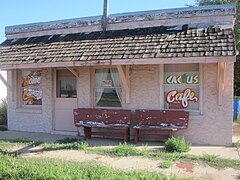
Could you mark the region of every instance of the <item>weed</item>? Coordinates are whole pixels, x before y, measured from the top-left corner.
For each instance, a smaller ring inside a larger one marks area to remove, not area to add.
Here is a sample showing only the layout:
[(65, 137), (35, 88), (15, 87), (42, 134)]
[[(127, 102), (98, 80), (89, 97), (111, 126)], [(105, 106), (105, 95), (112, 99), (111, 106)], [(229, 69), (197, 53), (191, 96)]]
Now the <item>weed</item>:
[(64, 149), (77, 150), (88, 150), (86, 149), (90, 146), (89, 145), (87, 142), (83, 142), (78, 140), (78, 141), (73, 142), (71, 143), (67, 143), (67, 141), (60, 141), (60, 143), (48, 143), (42, 144), (43, 150), (47, 151), (56, 150)]
[(188, 142), (187, 143), (183, 137), (176, 137), (178, 138), (173, 137), (169, 139), (164, 143), (165, 148), (167, 152), (186, 152), (190, 150), (190, 144)]
[(23, 146), (30, 145), (34, 147), (39, 145), (42, 143), (38, 141), (33, 141), (21, 139), (16, 139), (18, 140), (10, 140), (0, 141), (0, 148), (10, 148), (16, 146)]
[(87, 142), (79, 142), (81, 143), (76, 142), (74, 143), (73, 144), (73, 149), (79, 150), (83, 150), (86, 151), (88, 149), (89, 145)]
[(111, 155), (116, 156), (134, 156), (139, 155), (139, 153), (135, 146), (131, 145), (129, 145), (126, 143), (121, 144), (120, 142), (119, 146), (116, 147), (112, 149), (111, 150), (110, 148), (108, 153)]
[(155, 157), (167, 160), (171, 160), (174, 161), (184, 159), (188, 156), (187, 155), (182, 153), (174, 152), (176, 153), (171, 153), (162, 151), (158, 151), (155, 155)]
[(237, 152), (240, 159), (240, 140), (238, 141), (237, 141), (235, 145), (236, 147)]
[(5, 125), (6, 127), (7, 123), (7, 101), (6, 100), (2, 100), (2, 102), (0, 102), (0, 125)]
[(172, 160), (167, 160), (163, 161), (160, 165), (160, 168), (165, 169), (170, 168), (171, 167), (173, 163)]
[(217, 160), (219, 156), (214, 155), (204, 154), (202, 158), (203, 161), (209, 162), (213, 162)]
[(145, 156), (146, 157), (150, 155), (150, 153), (148, 149), (148, 147), (149, 146), (145, 145), (143, 146), (142, 146), (140, 150), (139, 155)]

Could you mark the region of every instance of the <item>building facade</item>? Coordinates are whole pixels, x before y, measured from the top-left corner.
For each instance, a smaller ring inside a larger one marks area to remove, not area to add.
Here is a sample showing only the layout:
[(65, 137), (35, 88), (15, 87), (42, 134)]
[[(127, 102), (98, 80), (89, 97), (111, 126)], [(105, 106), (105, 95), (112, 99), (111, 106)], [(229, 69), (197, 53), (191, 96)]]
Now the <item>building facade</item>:
[(69, 134), (77, 134), (73, 119), (73, 109), (78, 107), (107, 108), (116, 108), (131, 109), (134, 117), (134, 109), (183, 109), (190, 112), (189, 129), (180, 131), (175, 135), (182, 135), (190, 142), (196, 144), (223, 145), (231, 145), (232, 141), (233, 70), (236, 57), (236, 51), (233, 27), (234, 28), (236, 8), (232, 5), (174, 9), (110, 15), (108, 18), (107, 31), (102, 31), (101, 16), (60, 21), (6, 27), (6, 40), (0, 46), (0, 69), (7, 70), (8, 102), (8, 130)]

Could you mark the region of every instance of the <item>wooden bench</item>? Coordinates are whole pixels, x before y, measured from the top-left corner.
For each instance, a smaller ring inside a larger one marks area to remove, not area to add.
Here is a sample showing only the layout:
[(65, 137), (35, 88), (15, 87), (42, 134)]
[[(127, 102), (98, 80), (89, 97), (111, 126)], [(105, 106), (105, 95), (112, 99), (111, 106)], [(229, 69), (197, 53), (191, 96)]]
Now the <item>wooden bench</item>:
[[(137, 143), (139, 139), (139, 138), (146, 139), (154, 139), (167, 140), (167, 139), (172, 137), (173, 136), (173, 132), (177, 131), (181, 129), (185, 129), (188, 127), (189, 113), (189, 112), (181, 110), (136, 110), (135, 117), (135, 125), (133, 126), (135, 143)], [(162, 131), (166, 133), (164, 134), (160, 134), (153, 131), (159, 131), (162, 133)], [(141, 131), (146, 131), (145, 133), (146, 134), (141, 134), (140, 130)], [(146, 133), (147, 131), (149, 133), (147, 135)]]
[[(123, 137), (124, 141), (129, 141), (130, 122), (131, 114), (131, 110), (107, 109), (82, 108), (77, 108), (79, 109), (74, 109), (74, 121), (75, 125), (78, 129), (78, 134), (79, 132), (79, 127), (83, 127), (84, 129), (84, 138), (85, 140), (92, 137), (90, 136), (92, 135), (104, 136), (119, 137)], [(99, 131), (92, 131), (92, 128), (98, 128), (103, 129), (103, 131), (105, 132)], [(104, 131), (104, 129), (118, 130), (118, 132), (116, 132)]]

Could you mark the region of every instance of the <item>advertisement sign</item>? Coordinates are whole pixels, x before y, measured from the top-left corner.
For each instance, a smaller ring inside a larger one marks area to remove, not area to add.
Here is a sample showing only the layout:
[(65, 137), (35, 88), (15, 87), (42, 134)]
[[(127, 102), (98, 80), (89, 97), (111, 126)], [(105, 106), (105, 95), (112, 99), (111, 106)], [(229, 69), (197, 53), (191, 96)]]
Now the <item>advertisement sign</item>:
[(189, 102), (193, 102), (194, 103), (199, 101), (198, 97), (196, 97), (195, 92), (190, 89), (191, 88), (187, 88), (181, 92), (176, 91), (178, 90), (173, 90), (169, 91), (166, 95), (166, 102), (174, 107), (174, 106), (178, 106), (177, 110), (178, 109), (180, 109), (179, 105), (180, 106), (183, 108), (187, 108), (189, 106)]
[(42, 103), (42, 91), (40, 87), (42, 74), (41, 71), (22, 71), (22, 103), (25, 105), (41, 105)]
[(113, 86), (112, 81), (113, 80), (103, 80), (102, 83), (103, 87), (112, 87)]
[(166, 83), (169, 84), (198, 84), (199, 82), (199, 76), (197, 75), (192, 75), (185, 73), (177, 75), (170, 75), (166, 77)]

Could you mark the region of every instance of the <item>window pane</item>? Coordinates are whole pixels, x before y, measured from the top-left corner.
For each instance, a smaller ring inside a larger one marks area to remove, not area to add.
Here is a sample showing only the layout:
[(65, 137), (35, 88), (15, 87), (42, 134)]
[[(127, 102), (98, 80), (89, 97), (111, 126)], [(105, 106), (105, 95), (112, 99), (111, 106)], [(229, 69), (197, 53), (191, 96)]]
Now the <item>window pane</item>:
[(180, 109), (195, 110), (199, 110), (199, 85), (191, 85), (193, 86), (187, 85), (183, 85), (185, 86), (165, 86), (164, 92), (165, 102), (165, 109)]
[(77, 97), (76, 82), (76, 78), (69, 70), (65, 69), (60, 69), (62, 70), (57, 70), (57, 97), (62, 98), (75, 98)]
[(119, 88), (96, 88), (95, 91), (96, 106), (105, 107), (121, 107), (120, 97), (121, 95), (121, 89)]
[(165, 99), (164, 104), (165, 109), (183, 109), (199, 111), (200, 109), (199, 100), (200, 94), (199, 89), (199, 64), (174, 64), (172, 65), (164, 65), (164, 95)]
[(199, 84), (199, 65), (197, 64), (191, 64), (181, 65), (175, 64), (177, 65), (165, 65), (164, 71), (165, 69), (164, 76), (164, 84)]
[(22, 71), (22, 87), (39, 86), (41, 83), (41, 71)]
[(65, 98), (76, 98), (77, 94), (76, 89), (76, 80), (60, 80), (60, 97)]
[(23, 88), (22, 93), (22, 104), (25, 105), (42, 105), (42, 90), (39, 88)]
[(121, 107), (121, 83), (119, 74), (117, 69), (115, 68), (110, 68), (112, 69), (106, 68), (102, 69), (96, 69), (95, 72), (95, 94), (96, 106), (109, 107)]
[(22, 98), (22, 104), (25, 105), (42, 105), (42, 91), (40, 86), (41, 84), (41, 80), (42, 72), (40, 71), (23, 71), (21, 72), (22, 80), (21, 86)]

